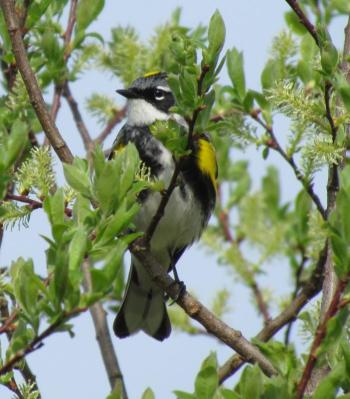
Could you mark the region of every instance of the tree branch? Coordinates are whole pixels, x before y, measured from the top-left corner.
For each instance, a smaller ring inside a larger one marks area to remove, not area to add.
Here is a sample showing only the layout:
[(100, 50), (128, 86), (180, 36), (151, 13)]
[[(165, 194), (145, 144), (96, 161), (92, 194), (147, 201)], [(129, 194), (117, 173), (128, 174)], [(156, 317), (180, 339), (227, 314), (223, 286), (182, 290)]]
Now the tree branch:
[(41, 342), (48, 337), (67, 320), (87, 310), (87, 308), (77, 308), (73, 310), (65, 313), (46, 329), (40, 334), (36, 337), (23, 349), (18, 352), (3, 365), (0, 369), (0, 375), (6, 374), (7, 372), (11, 371), (15, 364), (24, 358), (24, 357), (40, 348), (44, 344)]
[(126, 107), (123, 107), (122, 109), (115, 113), (115, 114), (107, 124), (106, 126), (93, 142), (96, 144), (102, 144), (104, 141), (113, 130), (116, 125), (122, 121), (126, 114)]
[(304, 13), (300, 7), (297, 1), (298, 0), (286, 0), (286, 1), (293, 10), (295, 13), (299, 18), (300, 22), (308, 31), (311, 35), (315, 41), (318, 47), (320, 46), (319, 40), (315, 27), (310, 21)]
[[(249, 275), (247, 284), (252, 290), (258, 308), (260, 312), (263, 317), (265, 325), (267, 323), (272, 319), (269, 313), (268, 305), (265, 301), (262, 294), (261, 290), (255, 278), (254, 272), (250, 269), (246, 268), (245, 273)], [(218, 220), (220, 225), (222, 229), (224, 238), (228, 242), (232, 245), (239, 245), (239, 242), (233, 238), (233, 236), (230, 230), (230, 223), (229, 214), (226, 210), (222, 208), (222, 201), (221, 188), (222, 187), (218, 186), (218, 213), (219, 211)]]
[(59, 132), (48, 111), (46, 106), (35, 76), (30, 66), (24, 45), (14, 6), (14, 2), (11, 0), (2, 0), (1, 5), (10, 37), (14, 54), (18, 68), (21, 74), (33, 107), (44, 131), (46, 136), (59, 158), (62, 162), (71, 163), (73, 160), (73, 155)]
[[(98, 302), (90, 307), (90, 311), (93, 321), (96, 333), (96, 337), (107, 373), (112, 391), (120, 395), (121, 399), (128, 399), (128, 397), (123, 377), (110, 335), (107, 321), (106, 314), (101, 303)], [(90, 270), (90, 265), (88, 259), (85, 259), (82, 265), (82, 268), (84, 276), (84, 290), (87, 292), (91, 292), (92, 288), (92, 284)]]
[(337, 312), (339, 308), (340, 299), (350, 279), (350, 275), (348, 275), (346, 279), (339, 281), (335, 291), (334, 295), (330, 304), (323, 318), (320, 322), (315, 335), (314, 340), (311, 347), (310, 353), (301, 378), (299, 383), (297, 387), (297, 392), (296, 399), (302, 399), (306, 388), (317, 360), (318, 358), (318, 350), (321, 346), (322, 342), (326, 335), (328, 322)]
[(278, 374), (268, 359), (253, 345), (242, 336), (241, 332), (233, 329), (219, 319), (191, 295), (187, 292), (179, 294), (179, 285), (166, 272), (162, 267), (154, 258), (149, 251), (147, 242), (141, 237), (129, 245), (130, 252), (140, 261), (151, 277), (153, 281), (157, 284), (192, 318), (196, 320), (210, 333), (237, 352), (248, 362), (257, 363), (266, 375), (270, 376)]
[(323, 206), (320, 199), (313, 189), (313, 186), (305, 178), (302, 173), (297, 166), (292, 156), (289, 157), (280, 145), (276, 137), (272, 127), (267, 125), (258, 115), (257, 112), (252, 112), (250, 115), (254, 120), (264, 128), (271, 138), (271, 142), (269, 143), (269, 147), (278, 152), (287, 162), (291, 167), (296, 177), (302, 184), (304, 188), (316, 206), (320, 214), (325, 221), (326, 219), (326, 211)]
[[(22, 195), (7, 194), (5, 197), (6, 200), (10, 200), (28, 204), (29, 205), (31, 209), (35, 210), (43, 207), (43, 202), (38, 201), (30, 198), (28, 196)], [(72, 217), (72, 210), (69, 208), (65, 207), (64, 211), (65, 213), (68, 217)]]
[(84, 146), (87, 152), (90, 153), (94, 146), (90, 135), (88, 131), (87, 127), (84, 122), (81, 114), (79, 110), (78, 104), (74, 98), (71, 92), (68, 81), (64, 83), (62, 95), (65, 97), (70, 108), (76, 125), (81, 137), (83, 141)]
[[(305, 284), (299, 293), (286, 309), (273, 319), (256, 335), (255, 339), (264, 342), (268, 341), (272, 337), (288, 323), (296, 318), (302, 308), (315, 296), (321, 291), (323, 278), (323, 271), (325, 263), (327, 259), (327, 245), (326, 243), (320, 254), (315, 269), (310, 278)], [(236, 355), (228, 359), (219, 370), (219, 381), (222, 383), (235, 373), (246, 361), (241, 357)]]

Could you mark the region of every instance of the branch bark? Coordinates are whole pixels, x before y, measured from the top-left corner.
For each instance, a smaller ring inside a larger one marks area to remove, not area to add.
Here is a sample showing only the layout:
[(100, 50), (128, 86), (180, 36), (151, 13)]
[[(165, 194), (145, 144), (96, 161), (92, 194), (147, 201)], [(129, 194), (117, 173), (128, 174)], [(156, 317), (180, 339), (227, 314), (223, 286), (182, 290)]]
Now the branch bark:
[[(96, 333), (96, 338), (98, 342), (103, 360), (109, 380), (112, 391), (120, 395), (121, 399), (128, 399), (123, 377), (113, 345), (109, 331), (106, 314), (101, 303), (98, 302), (89, 308), (93, 321)], [(89, 260), (85, 259), (82, 265), (82, 268), (84, 276), (84, 288), (86, 292), (90, 292), (92, 289), (92, 285)]]
[[(292, 320), (296, 318), (302, 308), (315, 296), (321, 291), (322, 286), (324, 265), (327, 259), (327, 244), (325, 243), (324, 247), (320, 253), (316, 267), (310, 278), (305, 284), (299, 293), (286, 309), (273, 319), (256, 335), (255, 339), (264, 342), (268, 341), (273, 336)], [(236, 355), (228, 359), (219, 370), (219, 381), (222, 383), (235, 373), (246, 361), (241, 357)]]
[(64, 84), (62, 93), (66, 100), (71, 110), (74, 120), (83, 142), (85, 148), (88, 154), (90, 153), (94, 146), (94, 144), (92, 140), (89, 132), (84, 122), (77, 103), (72, 94), (68, 81), (67, 80)]
[(276, 375), (277, 372), (271, 363), (258, 349), (242, 336), (241, 332), (233, 329), (220, 320), (198, 301), (187, 292), (179, 294), (179, 285), (165, 272), (160, 264), (156, 261), (148, 250), (148, 246), (143, 237), (141, 237), (128, 246), (132, 254), (140, 260), (154, 282), (160, 286), (190, 317), (198, 321), (207, 331), (215, 336), (224, 343), (236, 351), (246, 361), (252, 363), (257, 363), (266, 375), (271, 376)]
[(46, 136), (61, 161), (67, 163), (72, 163), (73, 159), (73, 155), (62, 137), (51, 117), (44, 100), (37, 81), (29, 62), (24, 45), (21, 31), (16, 14), (13, 0), (2, 0), (1, 5), (10, 37), (13, 51), (17, 65), (22, 77), (28, 93), (30, 100), (40, 122)]

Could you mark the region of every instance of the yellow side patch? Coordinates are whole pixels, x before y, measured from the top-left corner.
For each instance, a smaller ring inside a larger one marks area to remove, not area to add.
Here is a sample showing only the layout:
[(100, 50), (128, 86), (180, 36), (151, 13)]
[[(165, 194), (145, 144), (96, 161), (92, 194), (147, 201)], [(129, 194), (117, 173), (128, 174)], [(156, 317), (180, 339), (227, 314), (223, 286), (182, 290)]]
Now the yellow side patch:
[(145, 78), (157, 75), (161, 73), (160, 71), (151, 71), (149, 72), (144, 74), (143, 77)]
[(125, 144), (121, 143), (119, 143), (113, 150), (113, 154), (112, 158), (114, 158), (114, 156), (121, 152), (125, 147)]
[(217, 184), (216, 180), (217, 174), (217, 166), (215, 150), (214, 146), (208, 141), (204, 139), (199, 139), (198, 142), (199, 147), (198, 152), (198, 158), (197, 160), (200, 171), (204, 174), (208, 175), (211, 180), (216, 191), (217, 189)]

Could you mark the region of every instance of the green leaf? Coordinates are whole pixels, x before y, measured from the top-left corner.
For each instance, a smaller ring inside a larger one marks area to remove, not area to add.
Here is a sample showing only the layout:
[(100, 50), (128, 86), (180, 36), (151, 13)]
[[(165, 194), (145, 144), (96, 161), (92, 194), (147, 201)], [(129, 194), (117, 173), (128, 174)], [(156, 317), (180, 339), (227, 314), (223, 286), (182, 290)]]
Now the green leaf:
[(208, 49), (208, 56), (206, 60), (204, 58), (204, 62), (209, 64), (211, 66), (216, 64), (220, 53), (223, 47), (225, 39), (226, 31), (224, 22), (220, 13), (217, 9), (212, 16), (209, 24), (208, 35), (208, 40), (209, 44)]
[(6, 152), (5, 157), (6, 161), (3, 160), (1, 161), (5, 166), (7, 168), (13, 164), (23, 149), (26, 144), (28, 140), (28, 128), (27, 124), (17, 119), (12, 125), (11, 132), (5, 143), (6, 147)]
[(29, 30), (37, 23), (44, 14), (48, 7), (49, 7), (50, 3), (52, 3), (56, 0), (36, 0), (30, 2), (30, 7), (29, 5), (28, 13), (25, 26)]
[(226, 56), (228, 73), (234, 88), (236, 90), (240, 100), (242, 101), (244, 99), (246, 91), (244, 70), (243, 63), (243, 53), (238, 51), (235, 47), (231, 50), (228, 50)]
[(88, 241), (88, 234), (83, 226), (78, 226), (78, 227), (71, 240), (69, 246), (68, 250), (69, 258), (69, 270), (73, 278), (71, 283), (74, 285), (78, 282), (81, 274), (80, 269), (81, 264), (86, 253)]
[(49, 218), (50, 222), (53, 227), (57, 225), (64, 226), (65, 222), (65, 215), (64, 211), (65, 209), (64, 196), (63, 189), (61, 188), (56, 191), (54, 195), (46, 197), (43, 203), (43, 207)]
[(84, 34), (84, 32), (89, 25), (95, 20), (102, 10), (104, 6), (104, 0), (93, 0), (95, 1), (87, 0), (79, 0), (77, 8), (76, 28), (75, 35), (75, 42), (80, 42), (81, 38)]
[(65, 295), (68, 284), (68, 275), (69, 271), (68, 264), (68, 257), (65, 248), (59, 248), (56, 253), (53, 282), (53, 286), (55, 295), (55, 301), (58, 306), (61, 303)]
[(183, 391), (175, 390), (174, 393), (176, 395), (176, 399), (197, 399), (197, 395), (196, 397), (194, 394), (187, 393)]
[(344, 378), (344, 374), (345, 372), (344, 367), (344, 363), (340, 361), (335, 367), (328, 375), (321, 380), (317, 388), (315, 393), (312, 397), (312, 399), (322, 399), (329, 398), (329, 399), (337, 397), (337, 393), (341, 382)]
[(74, 189), (86, 197), (91, 198), (91, 187), (87, 165), (86, 161), (82, 159), (75, 158), (72, 164), (63, 164), (63, 168), (65, 177), (69, 185)]
[(204, 361), (200, 371), (196, 378), (195, 383), (195, 394), (197, 399), (212, 399), (214, 395), (219, 383), (217, 369), (217, 361), (215, 353), (211, 353)]
[(268, 60), (265, 66), (261, 75), (261, 82), (263, 89), (267, 90), (274, 86), (276, 82), (280, 80), (281, 78), (281, 72), (278, 63), (271, 59), (269, 60)]
[(331, 0), (330, 5), (330, 7), (335, 9), (340, 13), (348, 15), (350, 12), (350, 4), (348, 0)]
[(255, 366), (253, 367), (249, 366), (244, 369), (239, 383), (240, 393), (244, 399), (259, 399), (263, 391), (263, 385), (261, 371)]
[(295, 34), (302, 35), (306, 34), (307, 32), (306, 28), (301, 24), (300, 20), (296, 14), (295, 15), (294, 11), (289, 11), (284, 14), (285, 20), (288, 26)]
[(241, 396), (236, 393), (236, 392), (226, 389), (221, 389), (220, 392), (224, 399), (241, 399)]
[(141, 398), (142, 399), (155, 399), (155, 396), (153, 392), (150, 388), (147, 388), (143, 394)]

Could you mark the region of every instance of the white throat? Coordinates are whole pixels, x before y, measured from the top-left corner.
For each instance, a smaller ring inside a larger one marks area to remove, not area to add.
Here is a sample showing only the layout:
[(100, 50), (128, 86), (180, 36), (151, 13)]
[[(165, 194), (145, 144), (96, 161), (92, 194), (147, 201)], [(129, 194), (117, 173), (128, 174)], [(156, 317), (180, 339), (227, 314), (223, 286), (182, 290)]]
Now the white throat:
[(159, 110), (148, 102), (142, 99), (129, 99), (127, 106), (127, 123), (132, 126), (138, 126), (149, 125), (153, 124), (157, 120), (166, 120), (170, 117), (168, 114)]

